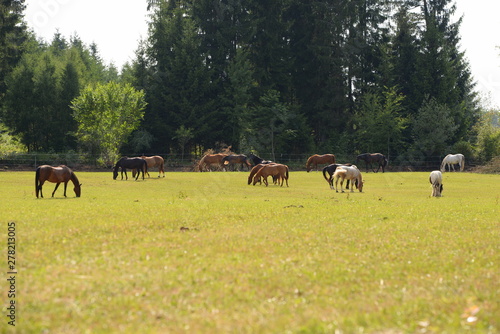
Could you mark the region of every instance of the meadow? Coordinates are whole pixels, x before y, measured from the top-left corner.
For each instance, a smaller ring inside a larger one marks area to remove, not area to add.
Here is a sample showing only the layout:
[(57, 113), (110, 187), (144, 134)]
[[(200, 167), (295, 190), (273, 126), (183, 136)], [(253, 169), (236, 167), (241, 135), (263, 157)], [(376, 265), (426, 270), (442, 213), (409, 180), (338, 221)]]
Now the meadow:
[[(82, 184), (82, 196), (76, 199), (70, 182), (64, 199), (62, 185), (51, 199), (54, 184), (46, 183), (44, 189), (45, 199), (35, 199), (34, 172), (0, 172), (0, 214), (4, 238), (7, 238), (8, 222), (16, 222), (16, 328), (7, 324), (7, 259), (4, 255), (2, 285), (2, 332), (31, 333), (498, 333), (500, 329), (500, 226), (499, 221), (500, 175), (464, 173), (444, 173), (443, 198), (432, 198), (427, 173), (363, 173), (365, 182), (364, 193), (337, 193), (329, 188), (320, 172), (290, 172), (289, 187), (247, 185), (247, 172), (167, 172), (165, 178), (157, 178), (156, 171), (147, 180), (112, 180), (112, 172), (76, 172)], [(7, 254), (6, 239), (1, 249)]]

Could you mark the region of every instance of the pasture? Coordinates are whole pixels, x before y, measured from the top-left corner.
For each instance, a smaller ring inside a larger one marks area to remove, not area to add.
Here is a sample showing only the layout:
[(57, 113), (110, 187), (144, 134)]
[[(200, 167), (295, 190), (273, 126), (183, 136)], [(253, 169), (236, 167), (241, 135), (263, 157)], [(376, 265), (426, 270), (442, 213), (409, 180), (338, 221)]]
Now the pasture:
[[(45, 199), (35, 199), (34, 172), (0, 172), (0, 214), (5, 238), (8, 222), (16, 222), (17, 292), (17, 327), (7, 326), (8, 317), (2, 316), (1, 332), (34, 333), (406, 333), (498, 333), (500, 329), (500, 227), (499, 223), (500, 175), (481, 175), (469, 173), (443, 173), (444, 197), (432, 199), (428, 173), (363, 173), (364, 193), (338, 193), (330, 189), (320, 172), (290, 172), (289, 187), (247, 185), (247, 172), (166, 173), (166, 177), (142, 180), (114, 181), (111, 172), (95, 173), (74, 171), (82, 184), (80, 199), (68, 186), (67, 199), (62, 196), (62, 187), (50, 198), (54, 184), (45, 183)], [(4, 256), (2, 303), (4, 314), (7, 303), (7, 262)]]

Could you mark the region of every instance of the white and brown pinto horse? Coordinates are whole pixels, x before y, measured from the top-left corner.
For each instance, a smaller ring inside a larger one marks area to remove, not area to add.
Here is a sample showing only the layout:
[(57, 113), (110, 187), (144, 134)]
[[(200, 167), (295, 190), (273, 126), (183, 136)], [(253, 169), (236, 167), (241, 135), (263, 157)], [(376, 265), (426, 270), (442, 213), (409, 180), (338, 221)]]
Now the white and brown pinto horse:
[(55, 189), (52, 193), (52, 198), (61, 183), (64, 183), (64, 194), (65, 198), (66, 196), (67, 183), (71, 180), (74, 185), (74, 190), (76, 197), (80, 197), (81, 193), (81, 185), (78, 179), (74, 173), (68, 166), (62, 165), (55, 167), (48, 165), (43, 165), (36, 168), (35, 183), (35, 187), (36, 197), (39, 198), (39, 194), (43, 198), (42, 188), (45, 181), (56, 183)]
[(442, 179), (443, 181), (442, 173), (439, 171), (432, 171), (430, 174), (429, 180), (432, 186), (432, 192), (431, 196), (434, 197), (440, 197), (442, 196), (443, 186)]
[(353, 165), (354, 166), (341, 166), (337, 167), (333, 176), (335, 180), (335, 184), (336, 192), (338, 192), (338, 182), (340, 179), (340, 186), (341, 192), (344, 192), (343, 187), (343, 183), (346, 179), (350, 181), (351, 188), (351, 192), (354, 192), (354, 187), (356, 183), (359, 191), (362, 192), (363, 186), (363, 182), (361, 173), (357, 167)]
[(448, 171), (451, 171), (452, 167), (454, 172), (455, 170), (454, 165), (458, 164), (459, 166), (460, 171), (463, 171), (464, 169), (465, 162), (465, 158), (463, 154), (448, 154), (443, 160), (440, 168), (441, 172), (445, 172), (446, 170), (446, 166), (448, 166)]

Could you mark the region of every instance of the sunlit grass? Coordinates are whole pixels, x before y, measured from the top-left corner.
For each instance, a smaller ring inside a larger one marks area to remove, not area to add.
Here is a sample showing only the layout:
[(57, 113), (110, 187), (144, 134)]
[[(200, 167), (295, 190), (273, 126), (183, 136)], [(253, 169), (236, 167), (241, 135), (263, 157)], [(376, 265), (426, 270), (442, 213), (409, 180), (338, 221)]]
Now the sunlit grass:
[[(82, 198), (76, 198), (69, 185), (66, 199), (59, 188), (55, 198), (36, 199), (34, 193), (34, 173), (20, 172), (0, 173), (0, 210), (5, 232), (8, 220), (17, 223), (19, 271), (19, 308), (17, 332), (91, 333), (201, 333), (243, 332), (255, 333), (303, 332), (307, 333), (330, 332), (466, 332), (492, 333), (500, 331), (499, 290), (499, 220), (500, 176), (463, 173), (445, 173), (443, 198), (432, 198), (427, 173), (364, 173), (365, 184), (364, 193), (340, 193), (330, 190), (320, 173), (291, 172), (290, 187), (247, 186), (247, 173), (168, 173), (166, 178), (135, 181), (113, 181), (110, 173), (86, 173), (76, 171), (82, 185)], [(51, 194), (54, 184), (45, 184), (45, 194)]]

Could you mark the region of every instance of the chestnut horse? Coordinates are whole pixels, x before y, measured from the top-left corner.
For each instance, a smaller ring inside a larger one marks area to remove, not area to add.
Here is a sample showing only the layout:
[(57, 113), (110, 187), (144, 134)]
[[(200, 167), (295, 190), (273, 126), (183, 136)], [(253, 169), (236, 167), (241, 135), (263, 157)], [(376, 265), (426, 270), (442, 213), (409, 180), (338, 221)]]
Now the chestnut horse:
[[(248, 178), (248, 185), (250, 185), (255, 176), (256, 173), (265, 166), (269, 165), (273, 165), (276, 163), (270, 162), (268, 163), (260, 163), (253, 167)], [(273, 176), (273, 181), (275, 184), (278, 179), (278, 176)], [(261, 183), (259, 178), (258, 182)]]
[(354, 185), (356, 182), (359, 192), (362, 192), (363, 184), (361, 173), (356, 166), (341, 166), (336, 168), (336, 170), (333, 176), (335, 179), (335, 184), (336, 192), (338, 192), (338, 184), (339, 178), (341, 181), (340, 186), (341, 192), (344, 192), (343, 187), (343, 183), (345, 179), (350, 180), (351, 182), (351, 192), (354, 192)]
[[(386, 157), (383, 154), (379, 153), (365, 153), (357, 156), (356, 160), (356, 164), (359, 164), (359, 161), (365, 161), (366, 166), (366, 170), (368, 173), (368, 165), (370, 165), (370, 167), (375, 173), (379, 171), (381, 167), (384, 174), (385, 170), (385, 166), (387, 165), (388, 161)], [(373, 168), (372, 163), (378, 163), (378, 167), (376, 172)]]
[(211, 171), (210, 166), (216, 164), (220, 169), (224, 168), (224, 167), (222, 163), (222, 159), (227, 156), (229, 155), (220, 153), (218, 154), (207, 154), (199, 161), (198, 166), (198, 171), (203, 172), (204, 167), (210, 171)]
[(43, 198), (42, 188), (45, 181), (56, 183), (55, 189), (52, 193), (52, 198), (61, 183), (64, 182), (64, 196), (67, 197), (66, 195), (67, 183), (71, 180), (74, 185), (74, 190), (76, 197), (80, 197), (81, 193), (81, 185), (78, 179), (74, 173), (68, 166), (62, 165), (55, 167), (48, 165), (43, 165), (36, 168), (35, 185), (36, 196), (38, 199), (39, 195)]
[(312, 169), (312, 165), (314, 165), (315, 169), (318, 170), (318, 164), (334, 164), (336, 161), (335, 156), (332, 154), (326, 154), (322, 155), (314, 154), (308, 158), (306, 165), (307, 172), (308, 172)]
[[(146, 161), (148, 168), (158, 167), (159, 177), (161, 176), (161, 173), (163, 173), (163, 177), (165, 177), (164, 166), (164, 159), (160, 156), (157, 155), (149, 157), (143, 156), (139, 157), (143, 159)], [(146, 170), (146, 174), (150, 177), (149, 173)]]
[(259, 170), (257, 172), (254, 177), (253, 185), (260, 181), (261, 176), (262, 177), (266, 186), (268, 186), (267, 176), (278, 176), (281, 180), (281, 185), (282, 187), (285, 180), (288, 188), (289, 171), (288, 166), (280, 164), (266, 164)]

